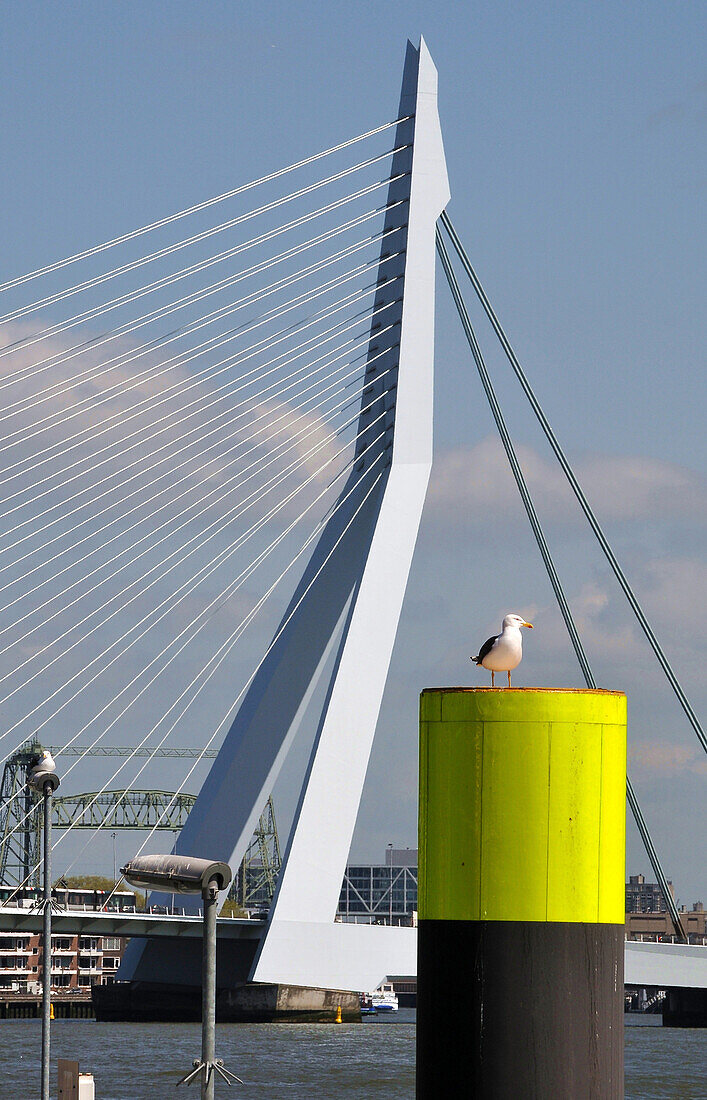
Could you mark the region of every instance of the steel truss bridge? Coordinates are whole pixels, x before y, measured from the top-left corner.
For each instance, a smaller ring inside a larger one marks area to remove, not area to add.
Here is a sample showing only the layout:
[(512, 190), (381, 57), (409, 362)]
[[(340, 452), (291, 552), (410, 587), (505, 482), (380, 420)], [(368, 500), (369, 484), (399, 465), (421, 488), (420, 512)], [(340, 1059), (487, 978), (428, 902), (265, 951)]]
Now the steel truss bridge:
[[(196, 799), (194, 794), (124, 788), (59, 796), (52, 800), (52, 825), (55, 829), (150, 831), (178, 832), (183, 827)], [(39, 797), (27, 785), (27, 771), (43, 748), (37, 741), (23, 746), (6, 761), (0, 790), (7, 793), (0, 801), (0, 884), (18, 887), (39, 887), (38, 859), (41, 825)], [(268, 798), (249, 845), (236, 874), (229, 895), (244, 908), (254, 905), (266, 908), (272, 900), (281, 863), (281, 854), (272, 798)], [(111, 758), (130, 757), (134, 750), (124, 746), (102, 746), (94, 749), (75, 745), (64, 753), (68, 758), (94, 755)], [(199, 759), (204, 755), (215, 758), (215, 749), (204, 754), (196, 748), (175, 747), (160, 749), (160, 758)], [(24, 816), (21, 828), (13, 829), (10, 815), (11, 793), (17, 790), (24, 792), (20, 805)], [(134, 755), (149, 756), (148, 749)], [(63, 750), (53, 746), (49, 751), (58, 753)], [(29, 874), (34, 866), (35, 876)]]
[[(114, 727), (140, 729), (140, 738), (99, 790), (74, 798), (55, 850), (74, 829), (150, 820), (150, 832), (182, 822), (175, 851), (242, 863), (278, 775), (314, 698), (320, 698), (294, 820), (267, 924), (247, 933), (259, 941), (246, 973), (251, 980), (344, 989), (373, 988), (384, 974), (415, 972), (415, 930), (339, 924), (334, 921), (431, 469), (436, 255), (442, 267), (585, 683), (593, 688), (595, 678), (494, 389), (454, 264), (471, 286), (593, 533), (701, 747), (707, 751), (705, 734), (531, 386), (446, 211), (450, 195), (437, 103), (437, 72), (423, 40), (407, 47), (399, 107), (392, 120), (268, 175), (0, 285), (6, 340), (0, 351), (4, 435), (0, 440), (6, 525), (0, 588), (9, 591), (0, 624), (0, 704), (6, 719), (3, 763), (58, 728), (77, 731), (57, 751), (64, 782), (82, 758), (81, 738), (96, 748)], [(212, 724), (177, 790), (146, 804), (141, 774), (190, 725), (193, 705), (209, 696), (228, 701), (211, 706)], [(35, 809), (25, 787), (5, 768), (0, 843), (28, 882), (39, 864), (22, 839)], [(692, 967), (704, 989), (706, 949), (629, 944), (626, 959), (649, 958), (665, 986)], [(270, 642), (235, 691), (232, 652), (268, 600), (283, 591)], [(158, 980), (166, 959), (144, 924), (124, 957), (119, 977)], [(685, 933), (630, 778), (627, 798), (680, 939)], [(199, 761), (218, 752), (184, 821), (173, 813)], [(9, 901), (0, 916), (9, 928), (31, 920)], [(189, 914), (160, 934), (191, 935)], [(141, 754), (144, 761), (126, 784), (119, 776)]]
[(79, 821), (78, 829), (97, 829), (106, 825), (114, 830), (136, 830), (151, 829), (167, 831), (179, 831), (183, 826), (196, 799), (196, 795), (152, 790), (124, 790), (89, 792), (58, 797), (53, 802), (53, 828), (68, 829), (73, 821)]
[[(57, 796), (53, 801), (52, 826), (58, 829), (96, 830), (107, 827), (113, 830), (154, 830), (178, 832), (183, 826), (196, 798), (194, 794), (126, 788)], [(32, 741), (22, 746), (5, 761), (0, 788), (0, 883), (13, 886), (39, 886), (39, 832), (41, 828), (40, 800), (27, 784), (28, 770), (42, 749), (40, 742)], [(81, 759), (87, 756), (116, 757), (149, 756), (147, 748), (137, 752), (125, 746), (73, 746), (65, 750), (52, 746), (49, 751)], [(201, 757), (198, 749), (170, 747), (161, 749), (159, 756), (192, 759)], [(215, 750), (207, 754), (214, 758)]]

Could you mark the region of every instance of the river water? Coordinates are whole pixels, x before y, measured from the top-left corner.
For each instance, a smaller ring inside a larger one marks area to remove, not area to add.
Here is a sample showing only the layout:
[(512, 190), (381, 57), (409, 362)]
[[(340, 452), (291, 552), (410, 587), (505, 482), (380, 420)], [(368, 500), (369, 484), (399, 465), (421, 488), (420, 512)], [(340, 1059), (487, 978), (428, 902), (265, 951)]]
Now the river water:
[[(259, 1024), (222, 1025), (217, 1028), (217, 1056), (244, 1080), (245, 1088), (217, 1086), (215, 1096), (261, 1100), (410, 1100), (414, 1099), (415, 1010), (402, 1010), (395, 1016), (370, 1018), (359, 1024), (325, 1025)], [(175, 1092), (174, 1085), (200, 1050), (200, 1025), (101, 1024), (84, 1020), (56, 1020), (52, 1026), (52, 1065), (60, 1056), (80, 1061), (82, 1070), (94, 1072), (97, 1100), (194, 1100), (200, 1094), (196, 1086)], [(664, 1029), (658, 1026), (627, 1026), (625, 1044), (626, 1100), (707, 1100), (707, 1031)], [(35, 1100), (39, 1092), (40, 1020), (9, 1020), (0, 1022), (0, 1099), (5, 1100)], [(659, 1023), (657, 1016), (641, 1022)], [(56, 1097), (56, 1085), (52, 1082), (52, 1097)]]

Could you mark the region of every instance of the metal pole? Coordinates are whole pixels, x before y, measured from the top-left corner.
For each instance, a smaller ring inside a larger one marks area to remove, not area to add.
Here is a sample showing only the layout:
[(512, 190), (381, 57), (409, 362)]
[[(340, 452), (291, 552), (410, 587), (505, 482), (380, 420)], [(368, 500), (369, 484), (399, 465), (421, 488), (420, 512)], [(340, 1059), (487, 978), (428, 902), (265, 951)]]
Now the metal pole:
[[(33, 872), (33, 864), (31, 848), (32, 846), (32, 832), (37, 829), (34, 821), (30, 823), (30, 817), (32, 812), (33, 804), (32, 795), (28, 785), (25, 790), (24, 805), (23, 816), (27, 824), (22, 843), (22, 855), (23, 865), (21, 882), (31, 887), (37, 883), (36, 872)], [(29, 881), (31, 876), (33, 881)]]
[(43, 910), (42, 1018), (41, 1100), (50, 1100), (49, 1074), (50, 1070), (50, 1027), (51, 1005), (51, 919), (52, 915), (51, 896), (51, 806), (53, 787), (52, 782), (45, 782), (43, 788), (44, 810), (44, 839), (43, 862), (44, 887)]
[(202, 1044), (201, 1059), (202, 1063), (201, 1096), (202, 1100), (214, 1100), (215, 1026), (216, 992), (216, 924), (219, 891), (217, 880), (212, 879), (202, 893), (203, 903), (202, 985)]

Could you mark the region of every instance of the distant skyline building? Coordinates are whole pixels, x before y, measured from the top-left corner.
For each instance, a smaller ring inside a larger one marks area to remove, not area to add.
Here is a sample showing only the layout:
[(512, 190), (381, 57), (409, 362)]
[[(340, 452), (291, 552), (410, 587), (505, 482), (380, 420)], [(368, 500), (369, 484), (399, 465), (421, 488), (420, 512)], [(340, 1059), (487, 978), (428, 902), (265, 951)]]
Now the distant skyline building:
[(356, 864), (347, 865), (341, 890), (337, 912), (337, 919), (347, 923), (387, 924), (408, 926), (414, 923), (417, 910), (418, 884), (418, 849), (397, 849), (387, 846), (384, 865)]
[[(648, 942), (678, 942), (672, 920), (667, 912), (626, 913), (626, 939)], [(707, 915), (702, 901), (695, 901), (689, 910), (685, 905), (679, 908), (681, 922), (689, 944), (694, 945), (707, 945)]]
[[(390, 846), (386, 849), (384, 864), (347, 864), (341, 888), (336, 918), (345, 922), (411, 925), (417, 908), (417, 870), (418, 848), (395, 849)], [(236, 875), (229, 896), (252, 915), (269, 910), (272, 899), (272, 892), (258, 860), (254, 860), (246, 866), (241, 865)]]
[(395, 848), (389, 844), (386, 850), (386, 857), (385, 862), (387, 866), (408, 867), (418, 867), (418, 848)]
[[(667, 913), (667, 904), (665, 896), (660, 886), (656, 883), (646, 882), (644, 874), (629, 876), (629, 881), (626, 885), (626, 913)], [(673, 899), (675, 895), (671, 880), (667, 880)]]

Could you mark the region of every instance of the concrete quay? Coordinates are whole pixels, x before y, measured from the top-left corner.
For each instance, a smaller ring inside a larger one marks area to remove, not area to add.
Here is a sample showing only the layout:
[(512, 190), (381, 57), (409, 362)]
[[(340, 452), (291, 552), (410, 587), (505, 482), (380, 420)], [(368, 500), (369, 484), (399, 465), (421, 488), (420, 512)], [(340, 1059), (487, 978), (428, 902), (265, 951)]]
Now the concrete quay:
[[(94, 1013), (90, 989), (61, 994), (53, 992), (51, 1002), (55, 1019), (94, 1019)], [(40, 1018), (42, 1014), (42, 999), (41, 995), (3, 991), (0, 1001), (0, 1020), (9, 1019), (33, 1019)]]
[[(362, 1019), (358, 993), (278, 984), (242, 982), (228, 988), (217, 989), (216, 1004), (216, 1023), (238, 1022), (335, 1022), (339, 1016), (343, 1022), (358, 1022)], [(138, 981), (134, 982), (118, 982), (93, 988), (93, 1004), (96, 1017), (99, 1021), (160, 1022), (198, 1022), (201, 1018), (201, 987), (163, 985)]]

